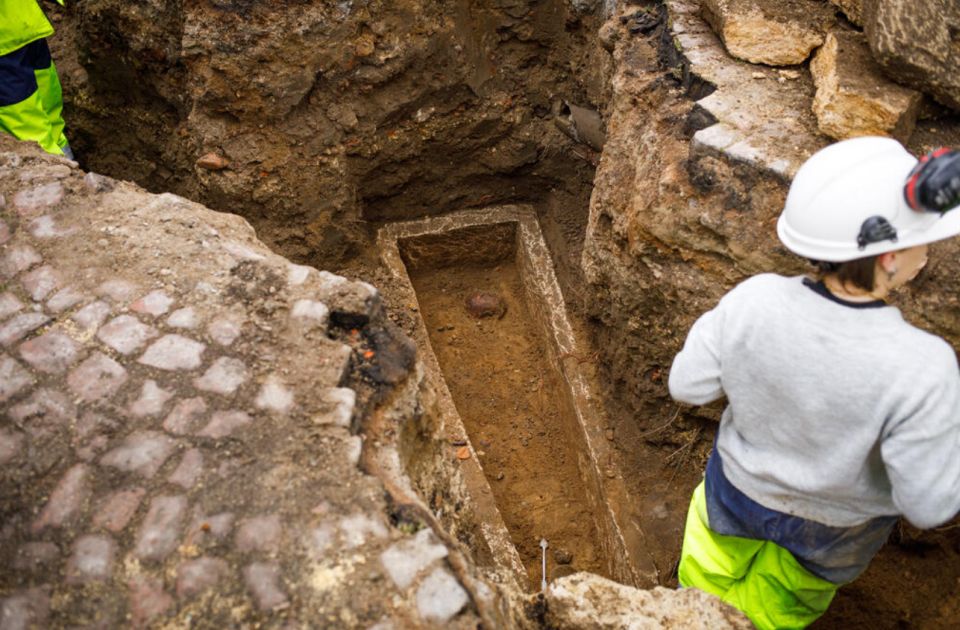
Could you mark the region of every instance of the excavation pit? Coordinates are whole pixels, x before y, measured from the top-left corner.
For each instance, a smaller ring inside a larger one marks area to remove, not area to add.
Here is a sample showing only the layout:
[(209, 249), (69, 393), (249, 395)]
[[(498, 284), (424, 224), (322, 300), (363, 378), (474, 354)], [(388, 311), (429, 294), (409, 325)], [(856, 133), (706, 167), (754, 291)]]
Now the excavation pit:
[[(566, 314), (563, 299), (534, 210), (526, 206), (505, 206), (388, 225), (380, 231), (380, 246), (386, 263), (408, 289), (409, 301), (419, 316), (417, 338), (428, 379), (434, 384), (443, 420), (438, 433), (453, 449), (477, 531), (473, 537), (477, 561), (512, 577), (520, 588), (538, 590), (541, 578), (541, 538), (548, 540), (548, 580), (577, 571), (590, 571), (630, 584), (649, 587), (657, 580), (651, 563), (637, 562), (650, 556), (642, 549), (642, 539), (625, 527), (622, 507), (625, 494), (590, 387), (579, 365), (583, 360)], [(473, 309), (479, 296), (481, 306), (496, 305), (488, 311)]]

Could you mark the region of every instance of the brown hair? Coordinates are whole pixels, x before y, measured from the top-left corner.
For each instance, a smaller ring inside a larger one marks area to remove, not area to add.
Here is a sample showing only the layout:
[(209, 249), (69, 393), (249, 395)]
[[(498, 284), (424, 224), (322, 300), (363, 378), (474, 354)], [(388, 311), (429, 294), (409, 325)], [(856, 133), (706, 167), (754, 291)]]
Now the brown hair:
[(871, 256), (841, 263), (817, 261), (812, 261), (817, 267), (821, 277), (828, 273), (835, 273), (843, 286), (851, 285), (869, 292), (875, 288), (875, 275), (876, 263), (878, 256)]

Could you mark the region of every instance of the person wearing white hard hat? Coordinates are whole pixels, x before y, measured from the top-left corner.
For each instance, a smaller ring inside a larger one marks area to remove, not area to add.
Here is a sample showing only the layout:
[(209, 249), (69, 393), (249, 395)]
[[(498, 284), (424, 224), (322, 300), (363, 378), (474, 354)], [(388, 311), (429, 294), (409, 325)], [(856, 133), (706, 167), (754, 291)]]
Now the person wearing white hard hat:
[(695, 489), (687, 518), (678, 576), (681, 585), (709, 591), (743, 611), (759, 629), (804, 628), (825, 612), (838, 588), (856, 578), (882, 546), (900, 515), (921, 529), (937, 526), (960, 512), (960, 375), (954, 350), (945, 341), (906, 322), (897, 308), (886, 303), (891, 292), (913, 279), (926, 263), (928, 244), (960, 233), (960, 152), (938, 150), (919, 162), (894, 139), (870, 137), (842, 141), (817, 152), (800, 168), (791, 185), (776, 232), (789, 250), (814, 262), (819, 271), (811, 277), (762, 274), (743, 281), (696, 321), (670, 370), (669, 389), (675, 400), (697, 405), (728, 398), (702, 484)]

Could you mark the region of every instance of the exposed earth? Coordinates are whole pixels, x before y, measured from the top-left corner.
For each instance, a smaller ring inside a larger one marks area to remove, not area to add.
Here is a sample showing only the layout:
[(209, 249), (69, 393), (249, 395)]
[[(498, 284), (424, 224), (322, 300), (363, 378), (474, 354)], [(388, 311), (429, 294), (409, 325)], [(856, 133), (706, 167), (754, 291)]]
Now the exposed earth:
[[(669, 365), (694, 320), (739, 280), (760, 271), (799, 273), (806, 269), (777, 242), (773, 227), (795, 167), (831, 140), (818, 126), (809, 60), (778, 67), (735, 59), (695, 0), (645, 1), (533, 0), (308, 2), (213, 0), (190, 3), (89, 0), (64, 9), (46, 7), (58, 33), (49, 40), (64, 85), (65, 117), (78, 164), (0, 137), (0, 628), (85, 627), (617, 628), (749, 628), (742, 615), (698, 590), (673, 591), (689, 494), (701, 478), (722, 406), (678, 406), (665, 391)], [(815, 628), (950, 628), (960, 623), (960, 529), (955, 521), (929, 532), (902, 523), (864, 575), (844, 588)], [(399, 263), (384, 252), (382, 231), (411, 218), (442, 221), (460, 211), (523, 203), (532, 208), (549, 255), (529, 263), (551, 268), (562, 293), (557, 304), (542, 301), (503, 226), (473, 235), (468, 255), (441, 237), (416, 245), (445, 263), (433, 264), (399, 239)], [(960, 348), (960, 245), (934, 245), (927, 270), (897, 301), (908, 318)], [(958, 112), (924, 96), (905, 143), (915, 153), (960, 141)], [(849, 38), (863, 30), (839, 4), (808, 0)], [(554, 348), (558, 319), (572, 326), (571, 351)], [(615, 545), (624, 544), (634, 573), (616, 571)], [(540, 594), (544, 538), (549, 588)]]

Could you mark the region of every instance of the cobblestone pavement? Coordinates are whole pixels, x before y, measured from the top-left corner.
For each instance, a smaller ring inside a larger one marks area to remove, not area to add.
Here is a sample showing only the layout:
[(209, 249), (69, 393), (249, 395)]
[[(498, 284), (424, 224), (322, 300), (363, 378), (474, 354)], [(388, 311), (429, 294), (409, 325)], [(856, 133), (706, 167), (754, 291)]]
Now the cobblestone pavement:
[[(410, 535), (390, 526), (380, 481), (357, 470), (362, 438), (354, 434), (356, 391), (341, 385), (358, 362), (377, 360), (363, 344), (363, 325), (377, 314), (379, 298), (374, 287), (287, 262), (261, 245), (246, 222), (167, 194), (151, 195), (133, 185), (82, 172), (61, 158), (49, 157), (0, 136), (0, 578), (0, 629), (59, 627), (346, 627), (477, 626), (472, 602), (446, 562), (448, 551), (428, 529)], [(356, 328), (354, 345), (331, 338), (338, 321)]]

